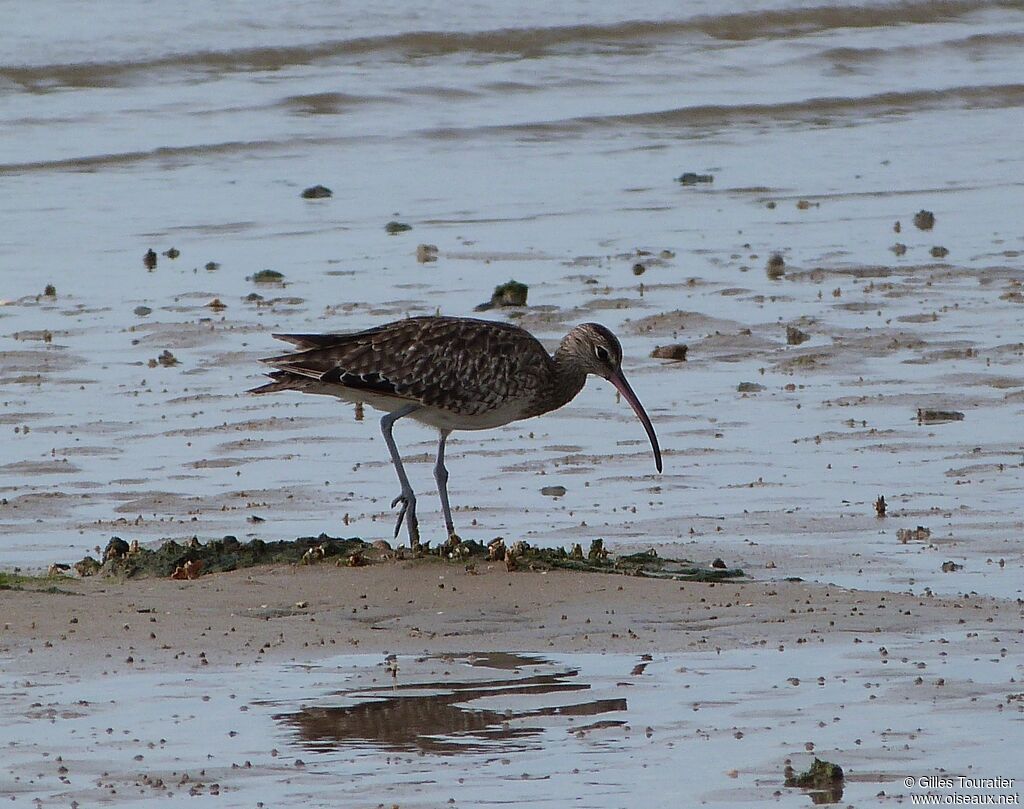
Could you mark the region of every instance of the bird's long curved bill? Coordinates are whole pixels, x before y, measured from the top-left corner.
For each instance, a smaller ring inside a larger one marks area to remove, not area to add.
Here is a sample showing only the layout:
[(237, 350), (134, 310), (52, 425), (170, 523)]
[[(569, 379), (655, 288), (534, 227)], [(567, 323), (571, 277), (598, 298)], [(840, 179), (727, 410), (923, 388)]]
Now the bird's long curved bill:
[(613, 384), (622, 396), (630, 405), (644, 427), (651, 443), (658, 472), (662, 472), (662, 458), (658, 440), (651, 422), (644, 408), (621, 372), (617, 372), (608, 377), (609, 381)]

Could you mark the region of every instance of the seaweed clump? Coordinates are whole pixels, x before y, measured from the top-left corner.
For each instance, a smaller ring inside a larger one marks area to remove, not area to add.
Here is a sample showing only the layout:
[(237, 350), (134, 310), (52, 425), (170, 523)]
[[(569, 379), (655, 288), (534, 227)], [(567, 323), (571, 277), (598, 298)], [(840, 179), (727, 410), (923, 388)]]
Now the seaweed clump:
[(844, 773), (841, 766), (815, 758), (809, 769), (802, 773), (796, 774), (792, 767), (788, 765), (785, 770), (785, 787), (806, 789), (812, 791), (811, 799), (814, 804), (827, 804), (839, 802), (843, 796)]
[(527, 305), (528, 285), (514, 280), (510, 280), (506, 283), (496, 286), (490, 300), (476, 306), (474, 311), (486, 311), (493, 308), (512, 307), (522, 307)]
[(81, 575), (98, 575), (125, 578), (152, 577), (196, 578), (200, 574), (230, 571), (262, 564), (283, 563), (306, 563), (331, 558), (346, 560), (355, 553), (364, 554), (371, 546), (357, 538), (341, 539), (322, 534), (317, 537), (304, 537), (287, 541), (264, 541), (256, 538), (244, 543), (231, 535), (202, 544), (196, 538), (184, 544), (169, 539), (156, 549), (144, 548), (133, 542), (126, 551), (124, 540), (114, 536), (107, 547), (102, 565), (87, 557), (75, 566)]
[(79, 575), (127, 578), (155, 577), (186, 580), (217, 572), (224, 572), (265, 564), (316, 564), (332, 560), (338, 566), (358, 567), (387, 559), (417, 558), (451, 562), (504, 561), (509, 571), (562, 569), (575, 571), (665, 578), (684, 581), (713, 582), (733, 580), (744, 576), (742, 569), (726, 567), (719, 559), (708, 565), (660, 557), (654, 550), (620, 556), (610, 555), (601, 539), (593, 540), (586, 555), (578, 543), (570, 551), (563, 548), (537, 548), (519, 540), (507, 546), (501, 537), (486, 545), (474, 540), (463, 541), (455, 536), (433, 549), (424, 542), (407, 557), (404, 549), (393, 551), (385, 542), (370, 543), (358, 538), (341, 539), (321, 534), (316, 537), (303, 537), (293, 540), (267, 541), (255, 539), (243, 543), (233, 536), (201, 544), (196, 537), (186, 544), (168, 540), (155, 549), (141, 547), (136, 540), (129, 544), (119, 537), (112, 537), (104, 552), (102, 563), (88, 556), (73, 566)]
[(605, 548), (601, 539), (593, 540), (586, 555), (578, 543), (570, 551), (563, 548), (537, 548), (519, 540), (506, 548), (503, 540), (497, 539), (487, 546), (471, 541), (458, 543), (458, 556), (447, 553), (444, 545), (441, 549), (441, 555), (451, 558), (464, 558), (481, 555), (491, 560), (504, 560), (509, 570), (539, 570), (562, 569), (580, 572), (616, 574), (700, 582), (716, 582), (742, 578), (745, 574), (741, 569), (698, 564), (688, 560), (678, 560), (661, 557), (653, 550), (613, 557)]
[(256, 283), (282, 283), (284, 280), (284, 274), (278, 271), (270, 269), (262, 269), (246, 279)]
[(333, 193), (330, 189), (322, 185), (318, 184), (302, 190), (301, 197), (304, 199), (323, 199), (332, 197)]

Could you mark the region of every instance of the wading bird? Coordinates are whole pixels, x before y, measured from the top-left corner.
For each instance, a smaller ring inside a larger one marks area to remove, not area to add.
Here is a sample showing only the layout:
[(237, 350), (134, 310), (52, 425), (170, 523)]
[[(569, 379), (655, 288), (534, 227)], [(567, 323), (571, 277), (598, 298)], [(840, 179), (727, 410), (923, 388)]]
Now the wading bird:
[(261, 360), (273, 367), (271, 382), (249, 391), (257, 394), (291, 391), (335, 396), (346, 401), (365, 403), (386, 413), (380, 423), (402, 490), (391, 506), (401, 505), (395, 529), (396, 539), (404, 519), (412, 547), (419, 545), (416, 500), (391, 431), (397, 419), (407, 416), (437, 429), (440, 434), (434, 471), (448, 536), (455, 536), (447, 488), (448, 473), (444, 461), (446, 441), (451, 431), (488, 429), (546, 413), (569, 403), (582, 389), (589, 373), (608, 379), (632, 407), (644, 427), (652, 445), (657, 471), (662, 471), (661, 451), (650, 419), (621, 371), (622, 351), (617, 337), (605, 327), (591, 322), (578, 325), (565, 336), (552, 356), (533, 335), (516, 325), (466, 318), (428, 316), (415, 317), (352, 333), (328, 334), (274, 334), (297, 347), (297, 351)]

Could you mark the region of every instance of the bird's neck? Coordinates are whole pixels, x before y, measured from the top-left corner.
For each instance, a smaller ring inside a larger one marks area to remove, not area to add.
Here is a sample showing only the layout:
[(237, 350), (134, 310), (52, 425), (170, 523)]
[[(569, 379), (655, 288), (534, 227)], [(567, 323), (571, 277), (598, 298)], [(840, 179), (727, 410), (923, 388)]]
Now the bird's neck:
[(574, 398), (582, 389), (586, 381), (586, 374), (579, 366), (563, 343), (554, 353), (550, 386), (546, 392), (543, 413), (562, 407)]

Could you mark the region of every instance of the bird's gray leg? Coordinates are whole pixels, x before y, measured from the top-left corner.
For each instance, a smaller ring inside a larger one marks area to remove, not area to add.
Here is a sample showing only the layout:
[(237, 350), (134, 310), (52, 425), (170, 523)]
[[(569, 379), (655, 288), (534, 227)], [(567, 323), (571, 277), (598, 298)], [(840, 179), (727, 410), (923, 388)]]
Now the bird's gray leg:
[(417, 518), (415, 512), (416, 498), (402, 464), (402, 460), (392, 434), (392, 429), (395, 421), (419, 409), (417, 405), (409, 405), (386, 415), (381, 420), (382, 433), (388, 448), (401, 485), (401, 493), (392, 503), (392, 508), (401, 502), (401, 507), (395, 527), (395, 537), (396, 539), (405, 518), (411, 547), (416, 548), (420, 543)]
[(444, 463), (446, 441), (451, 430), (441, 430), (434, 473), (437, 484), (447, 531), (449, 539), (455, 536), (455, 531), (450, 506), (447, 488), (447, 483), (449, 475)]

